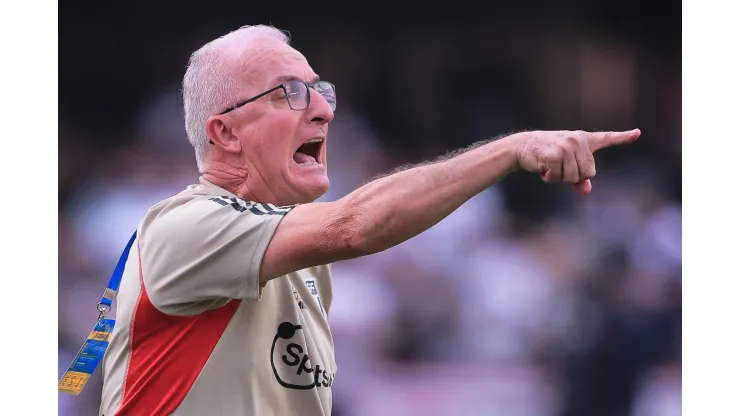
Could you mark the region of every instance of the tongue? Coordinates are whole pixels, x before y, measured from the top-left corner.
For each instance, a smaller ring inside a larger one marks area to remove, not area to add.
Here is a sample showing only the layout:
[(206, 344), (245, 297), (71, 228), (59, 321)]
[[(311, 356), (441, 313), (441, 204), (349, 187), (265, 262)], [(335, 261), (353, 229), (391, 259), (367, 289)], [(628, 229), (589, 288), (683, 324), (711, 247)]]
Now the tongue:
[(305, 164), (312, 164), (317, 162), (315, 158), (314, 157), (300, 152), (296, 152), (293, 157), (294, 161), (298, 164), (300, 165)]

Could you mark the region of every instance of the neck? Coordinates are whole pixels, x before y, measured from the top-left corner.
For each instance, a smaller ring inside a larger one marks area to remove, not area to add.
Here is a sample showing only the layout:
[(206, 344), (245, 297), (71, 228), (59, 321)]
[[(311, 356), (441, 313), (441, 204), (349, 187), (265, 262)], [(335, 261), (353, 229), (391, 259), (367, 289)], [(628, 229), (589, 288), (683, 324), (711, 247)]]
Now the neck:
[(257, 202), (270, 202), (260, 200), (259, 196), (255, 194), (253, 185), (250, 185), (251, 177), (246, 169), (240, 169), (225, 163), (216, 161), (212, 161), (202, 175), (204, 179), (232, 193), (238, 197), (247, 200)]

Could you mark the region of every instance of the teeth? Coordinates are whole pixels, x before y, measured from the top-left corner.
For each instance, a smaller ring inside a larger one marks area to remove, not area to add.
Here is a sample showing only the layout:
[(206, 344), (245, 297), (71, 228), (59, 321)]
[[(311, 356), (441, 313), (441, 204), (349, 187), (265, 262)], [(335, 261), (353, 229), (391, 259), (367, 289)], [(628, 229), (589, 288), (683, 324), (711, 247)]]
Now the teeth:
[(315, 139), (311, 139), (306, 142), (306, 144), (311, 143), (315, 143), (324, 141), (322, 140), (324, 139), (316, 138)]

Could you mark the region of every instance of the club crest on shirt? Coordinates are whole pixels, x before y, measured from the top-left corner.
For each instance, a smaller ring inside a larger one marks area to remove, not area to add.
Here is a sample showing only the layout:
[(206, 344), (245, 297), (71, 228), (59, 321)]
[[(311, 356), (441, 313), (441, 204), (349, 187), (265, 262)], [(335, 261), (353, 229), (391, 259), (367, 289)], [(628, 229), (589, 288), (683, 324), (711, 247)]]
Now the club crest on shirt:
[(316, 287), (316, 282), (314, 278), (309, 278), (304, 280), (308, 289), (311, 294), (316, 300), (319, 306), (320, 310), (323, 315), (326, 315), (326, 313), (323, 305), (320, 298), (318, 291)]

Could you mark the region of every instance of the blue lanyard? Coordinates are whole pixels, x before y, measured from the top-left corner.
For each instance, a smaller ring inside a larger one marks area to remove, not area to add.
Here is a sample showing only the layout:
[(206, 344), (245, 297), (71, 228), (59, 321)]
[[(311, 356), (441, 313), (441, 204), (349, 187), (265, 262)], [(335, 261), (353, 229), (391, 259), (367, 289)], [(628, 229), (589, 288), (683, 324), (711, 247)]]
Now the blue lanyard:
[(109, 344), (110, 337), (116, 321), (112, 319), (105, 319), (105, 315), (109, 312), (120, 285), (124, 269), (132, 246), (137, 234), (135, 231), (123, 252), (111, 277), (100, 302), (98, 303), (97, 308), (100, 313), (97, 323), (73, 361), (58, 383), (58, 391), (75, 395), (80, 394), (98, 365), (103, 358)]
[(120, 285), (123, 273), (129, 254), (131, 248), (137, 236), (136, 230), (131, 237), (122, 254), (113, 272), (103, 295), (97, 306), (97, 308), (100, 313), (99, 318), (101, 319), (111, 310), (112, 303), (116, 296)]

